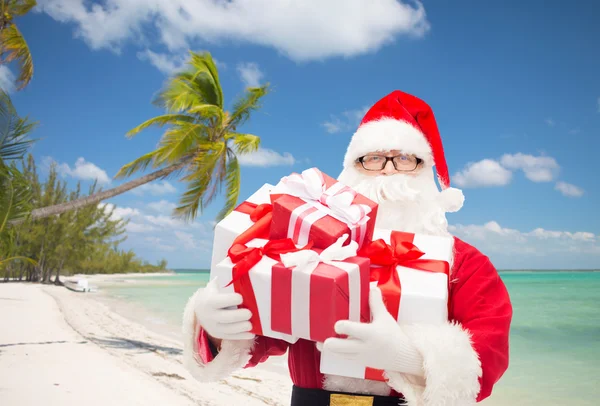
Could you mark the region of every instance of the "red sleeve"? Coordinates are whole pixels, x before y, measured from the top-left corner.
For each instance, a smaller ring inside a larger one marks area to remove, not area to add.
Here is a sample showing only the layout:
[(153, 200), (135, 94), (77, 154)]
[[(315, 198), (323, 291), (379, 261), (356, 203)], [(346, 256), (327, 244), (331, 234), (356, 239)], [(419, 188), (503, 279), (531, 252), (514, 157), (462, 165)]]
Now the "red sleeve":
[[(244, 368), (253, 367), (265, 361), (271, 356), (276, 356), (285, 354), (289, 345), (286, 341), (262, 336), (258, 336), (255, 340), (254, 345), (250, 352), (251, 356), (250, 359)], [(213, 347), (211, 351), (212, 346), (204, 329), (200, 328), (197, 340), (197, 352), (204, 364), (208, 364), (215, 358), (217, 354)]]
[(498, 273), (488, 258), (476, 251), (457, 266), (457, 272), (453, 276), (454, 282), (451, 289), (450, 314), (451, 318), (461, 324), (471, 335), (472, 346), (478, 355), (481, 363), (482, 375), (479, 379), (480, 391), (477, 397), (478, 402), (490, 396), (493, 387), (507, 370), (509, 362), (509, 333), (512, 316), (512, 307), (507, 290)]

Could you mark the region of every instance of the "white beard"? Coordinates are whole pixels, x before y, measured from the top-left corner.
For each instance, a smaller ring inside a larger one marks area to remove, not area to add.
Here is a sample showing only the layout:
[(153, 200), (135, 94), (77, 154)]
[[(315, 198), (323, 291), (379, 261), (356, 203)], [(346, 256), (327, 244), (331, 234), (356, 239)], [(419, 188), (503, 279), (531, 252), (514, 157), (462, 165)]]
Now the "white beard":
[(440, 201), (440, 193), (433, 177), (433, 169), (425, 168), (417, 175), (398, 174), (387, 176), (372, 176), (364, 175), (354, 168), (348, 168), (343, 171), (338, 180), (379, 204), (375, 227), (422, 234), (450, 237), (447, 220)]

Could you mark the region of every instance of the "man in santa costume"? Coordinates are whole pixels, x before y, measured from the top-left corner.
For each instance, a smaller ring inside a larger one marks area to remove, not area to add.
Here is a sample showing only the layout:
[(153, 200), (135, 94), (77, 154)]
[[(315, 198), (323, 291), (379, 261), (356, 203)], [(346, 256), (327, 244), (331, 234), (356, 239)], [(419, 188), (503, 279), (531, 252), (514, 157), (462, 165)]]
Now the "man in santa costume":
[[(372, 319), (370, 323), (339, 321), (335, 331), (347, 338), (331, 338), (320, 344), (300, 339), (294, 345), (274, 338), (257, 337), (250, 333), (250, 310), (234, 308), (243, 302), (238, 293), (219, 293), (213, 280), (191, 298), (184, 313), (184, 363), (195, 378), (203, 381), (220, 380), (240, 368), (254, 366), (270, 357), (289, 353), (289, 371), (293, 382), (292, 405), (364, 405), (459, 406), (472, 405), (490, 396), (493, 387), (507, 369), (509, 357), (509, 332), (513, 309), (507, 291), (491, 261), (475, 248), (454, 237), (454, 258), (451, 265), (449, 303), (449, 321), (441, 325), (399, 325), (385, 309), (379, 289), (372, 289), (370, 296)], [(449, 187), (450, 181), (441, 140), (432, 110), (424, 101), (400, 91), (394, 91), (376, 103), (366, 114), (348, 147), (339, 181), (379, 203), (376, 227), (416, 233), (451, 237), (444, 213), (458, 211), (465, 200), (460, 190)], [(385, 370), (386, 382), (320, 374), (320, 350), (362, 362), (365, 366)], [(434, 165), (442, 191), (438, 190), (433, 169)]]

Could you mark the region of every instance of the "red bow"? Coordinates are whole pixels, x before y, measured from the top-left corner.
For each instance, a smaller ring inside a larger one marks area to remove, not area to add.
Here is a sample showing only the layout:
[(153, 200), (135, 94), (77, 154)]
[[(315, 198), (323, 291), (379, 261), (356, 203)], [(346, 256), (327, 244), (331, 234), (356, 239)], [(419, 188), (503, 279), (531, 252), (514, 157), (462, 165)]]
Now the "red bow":
[(272, 204), (263, 204), (257, 205), (257, 204), (245, 201), (234, 210), (249, 215), (251, 220), (254, 224), (238, 236), (234, 241), (234, 245), (237, 243), (244, 244), (256, 238), (268, 239), (272, 217)]
[(359, 252), (358, 256), (368, 257), (371, 261), (371, 265), (378, 265), (378, 268), (371, 268), (370, 280), (378, 282), (378, 286), (381, 290), (386, 303), (386, 307), (392, 316), (397, 320), (398, 315), (401, 291), (401, 285), (396, 266), (402, 266), (423, 271), (449, 274), (449, 265), (448, 261), (421, 259), (425, 253), (412, 243), (412, 234), (392, 231), (389, 246), (382, 238), (372, 242)]
[(270, 258), (279, 262), (281, 254), (289, 253), (312, 248), (312, 242), (302, 248), (298, 248), (290, 238), (278, 240), (268, 241), (263, 248), (253, 247), (249, 247), (244, 244), (238, 243), (234, 243), (228, 251), (228, 255), (234, 265), (232, 271), (232, 279), (226, 286), (234, 285), (234, 290), (243, 296), (243, 302), (242, 306), (250, 310), (252, 314), (250, 321), (253, 327), (252, 332), (258, 335), (262, 335), (262, 329), (255, 295), (248, 273), (265, 255)]

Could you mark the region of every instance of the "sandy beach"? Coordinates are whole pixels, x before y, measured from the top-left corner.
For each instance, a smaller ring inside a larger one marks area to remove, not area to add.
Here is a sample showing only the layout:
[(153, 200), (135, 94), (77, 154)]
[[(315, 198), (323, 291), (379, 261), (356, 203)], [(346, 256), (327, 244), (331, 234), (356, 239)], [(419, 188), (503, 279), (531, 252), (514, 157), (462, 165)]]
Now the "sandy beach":
[[(287, 357), (274, 357), (255, 368), (239, 371), (228, 378), (216, 383), (202, 383), (195, 380), (182, 366), (180, 334), (174, 334), (172, 330), (143, 322), (149, 314), (147, 310), (115, 299), (103, 294), (73, 292), (63, 287), (21, 283), (0, 283), (0, 358), (0, 404), (5, 405), (99, 405), (233, 405), (289, 405), (291, 384), (287, 368)], [(98, 286), (101, 291), (112, 283), (125, 284), (130, 286), (148, 283), (139, 279), (151, 275), (131, 274), (115, 275), (85, 275), (91, 286)], [(492, 406), (506, 403), (489, 399), (480, 404)], [(164, 283), (160, 281), (151, 281), (152, 285)]]
[[(85, 294), (73, 292), (61, 287), (14, 283), (0, 284), (0, 322), (3, 327), (0, 331), (0, 397), (2, 405), (108, 405), (229, 405), (233, 404), (256, 405), (288, 405), (291, 382), (286, 374), (285, 358), (275, 358), (257, 368), (240, 371), (227, 379), (216, 383), (201, 383), (193, 379), (181, 365), (181, 343), (151, 331), (110, 311), (107, 306)], [(107, 275), (94, 278), (94, 283)]]

